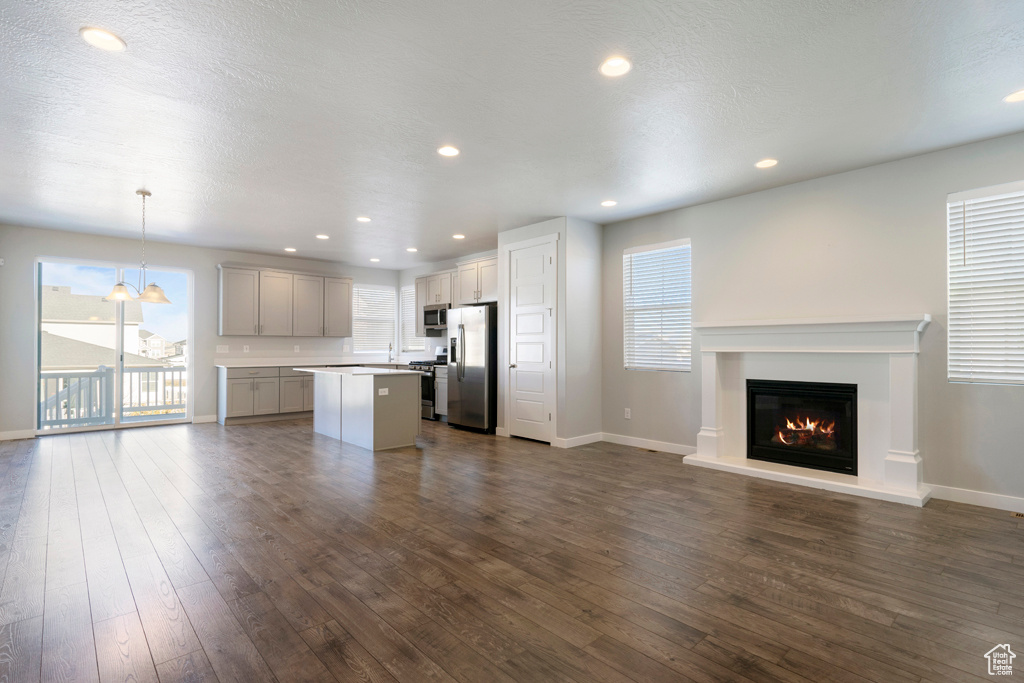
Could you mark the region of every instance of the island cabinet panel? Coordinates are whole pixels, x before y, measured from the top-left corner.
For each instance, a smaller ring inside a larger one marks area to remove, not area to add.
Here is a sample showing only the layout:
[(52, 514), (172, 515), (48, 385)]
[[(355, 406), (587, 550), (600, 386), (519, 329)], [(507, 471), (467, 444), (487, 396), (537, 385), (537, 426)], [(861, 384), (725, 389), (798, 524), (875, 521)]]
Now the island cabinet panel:
[(290, 273), (262, 270), (260, 274), (259, 317), (259, 334), (267, 336), (292, 336), (293, 310), (293, 296), (294, 276)]
[(325, 278), (317, 276), (303, 275), (295, 275), (293, 282), (293, 323), (292, 336), (323, 336), (324, 330), (324, 294)]
[(352, 280), (348, 278), (324, 278), (324, 309), (323, 320), (324, 330), (323, 335), (330, 337), (352, 337)]
[(259, 271), (254, 269), (229, 268), (225, 267), (220, 269), (219, 284), (219, 334), (224, 336), (258, 335), (259, 313)]
[(314, 409), (315, 399), (315, 376), (307, 376), (303, 378), (303, 411), (311, 411)]

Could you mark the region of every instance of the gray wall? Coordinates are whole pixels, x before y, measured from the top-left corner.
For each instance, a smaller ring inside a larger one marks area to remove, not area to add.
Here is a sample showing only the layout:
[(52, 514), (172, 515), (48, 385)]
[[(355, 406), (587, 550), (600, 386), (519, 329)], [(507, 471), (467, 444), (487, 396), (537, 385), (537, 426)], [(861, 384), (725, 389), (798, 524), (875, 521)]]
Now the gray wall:
[[(622, 352), (622, 253), (625, 248), (686, 237), (692, 238), (694, 322), (914, 313), (932, 313), (933, 321), (923, 335), (920, 362), (920, 444), (927, 483), (1016, 496), (1024, 496), (1024, 387), (949, 384), (946, 379), (946, 300), (945, 201), (948, 193), (1024, 179), (1024, 133), (724, 200), (609, 225), (604, 230), (603, 279), (604, 287), (603, 428), (605, 432), (693, 446), (700, 426), (699, 336), (694, 351), (694, 371), (686, 373), (624, 371)], [(626, 406), (632, 409), (632, 420), (622, 417)]]
[[(35, 427), (35, 357), (36, 349), (35, 278), (34, 265), (37, 258), (70, 258), (132, 265), (140, 258), (140, 241), (40, 229), (0, 225), (0, 257), (7, 261), (0, 269), (0, 387), (0, 433), (32, 431)], [(194, 323), (191, 361), (195, 370), (193, 390), (195, 416), (207, 416), (216, 414), (215, 352), (217, 344), (228, 344), (231, 351), (222, 358), (243, 358), (242, 345), (250, 345), (249, 358), (285, 356), (289, 358), (344, 357), (346, 344), (351, 349), (351, 339), (274, 337), (221, 337), (217, 334), (218, 314), (218, 263), (233, 262), (352, 277), (356, 283), (398, 286), (398, 271), (366, 268), (326, 262), (177, 245), (148, 241), (146, 258), (154, 268), (163, 267), (190, 269), (194, 275)], [(301, 345), (299, 354), (292, 351), (295, 344)], [(359, 360), (372, 360), (362, 355)]]

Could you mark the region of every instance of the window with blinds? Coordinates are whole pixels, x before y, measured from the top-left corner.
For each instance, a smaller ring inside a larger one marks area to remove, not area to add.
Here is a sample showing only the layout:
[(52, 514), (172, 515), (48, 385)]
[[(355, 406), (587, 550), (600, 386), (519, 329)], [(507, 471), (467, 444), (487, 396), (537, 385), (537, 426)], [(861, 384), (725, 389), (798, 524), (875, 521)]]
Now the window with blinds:
[(949, 195), (947, 203), (948, 244), (948, 379), (953, 382), (1001, 384), (1024, 384), (1024, 182)]
[(394, 344), (396, 328), (396, 302), (395, 289), (391, 287), (376, 287), (356, 284), (353, 288), (353, 352), (358, 353), (387, 353), (390, 344)]
[(400, 348), (402, 352), (425, 351), (425, 338), (416, 336), (417, 313), (416, 309), (415, 286), (407, 286), (400, 289)]
[(628, 249), (623, 254), (624, 346), (624, 365), (626, 369), (674, 371), (689, 371), (691, 367), (691, 251), (689, 239)]

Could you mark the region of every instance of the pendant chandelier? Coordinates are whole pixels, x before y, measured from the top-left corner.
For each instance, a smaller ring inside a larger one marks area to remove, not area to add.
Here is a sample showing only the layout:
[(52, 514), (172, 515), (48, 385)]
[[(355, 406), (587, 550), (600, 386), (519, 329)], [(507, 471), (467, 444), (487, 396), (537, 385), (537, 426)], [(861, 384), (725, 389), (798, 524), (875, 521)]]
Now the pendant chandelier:
[[(138, 282), (138, 286), (122, 281), (116, 284), (109, 295), (104, 300), (109, 301), (136, 301), (144, 303), (170, 304), (163, 290), (154, 283), (145, 284), (145, 289), (141, 289), (146, 281), (147, 266), (145, 258), (145, 208), (146, 198), (152, 195), (150, 191), (143, 189), (138, 189), (135, 194), (142, 197), (142, 256)], [(130, 293), (129, 287), (135, 290), (137, 296), (133, 298)]]

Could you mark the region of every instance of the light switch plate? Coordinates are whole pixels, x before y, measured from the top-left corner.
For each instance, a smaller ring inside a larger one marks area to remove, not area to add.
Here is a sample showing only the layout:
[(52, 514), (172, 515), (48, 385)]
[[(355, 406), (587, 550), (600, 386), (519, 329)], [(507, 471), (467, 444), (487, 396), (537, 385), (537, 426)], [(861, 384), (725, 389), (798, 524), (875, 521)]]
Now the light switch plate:
[(229, 353), (229, 346), (227, 345), (217, 345), (216, 350), (217, 353)]
[(243, 345), (243, 351), (244, 353), (248, 353), (250, 350), (250, 349), (249, 345)]
[(378, 391), (378, 395), (380, 396), (384, 396), (389, 395), (389, 388), (379, 388)]

